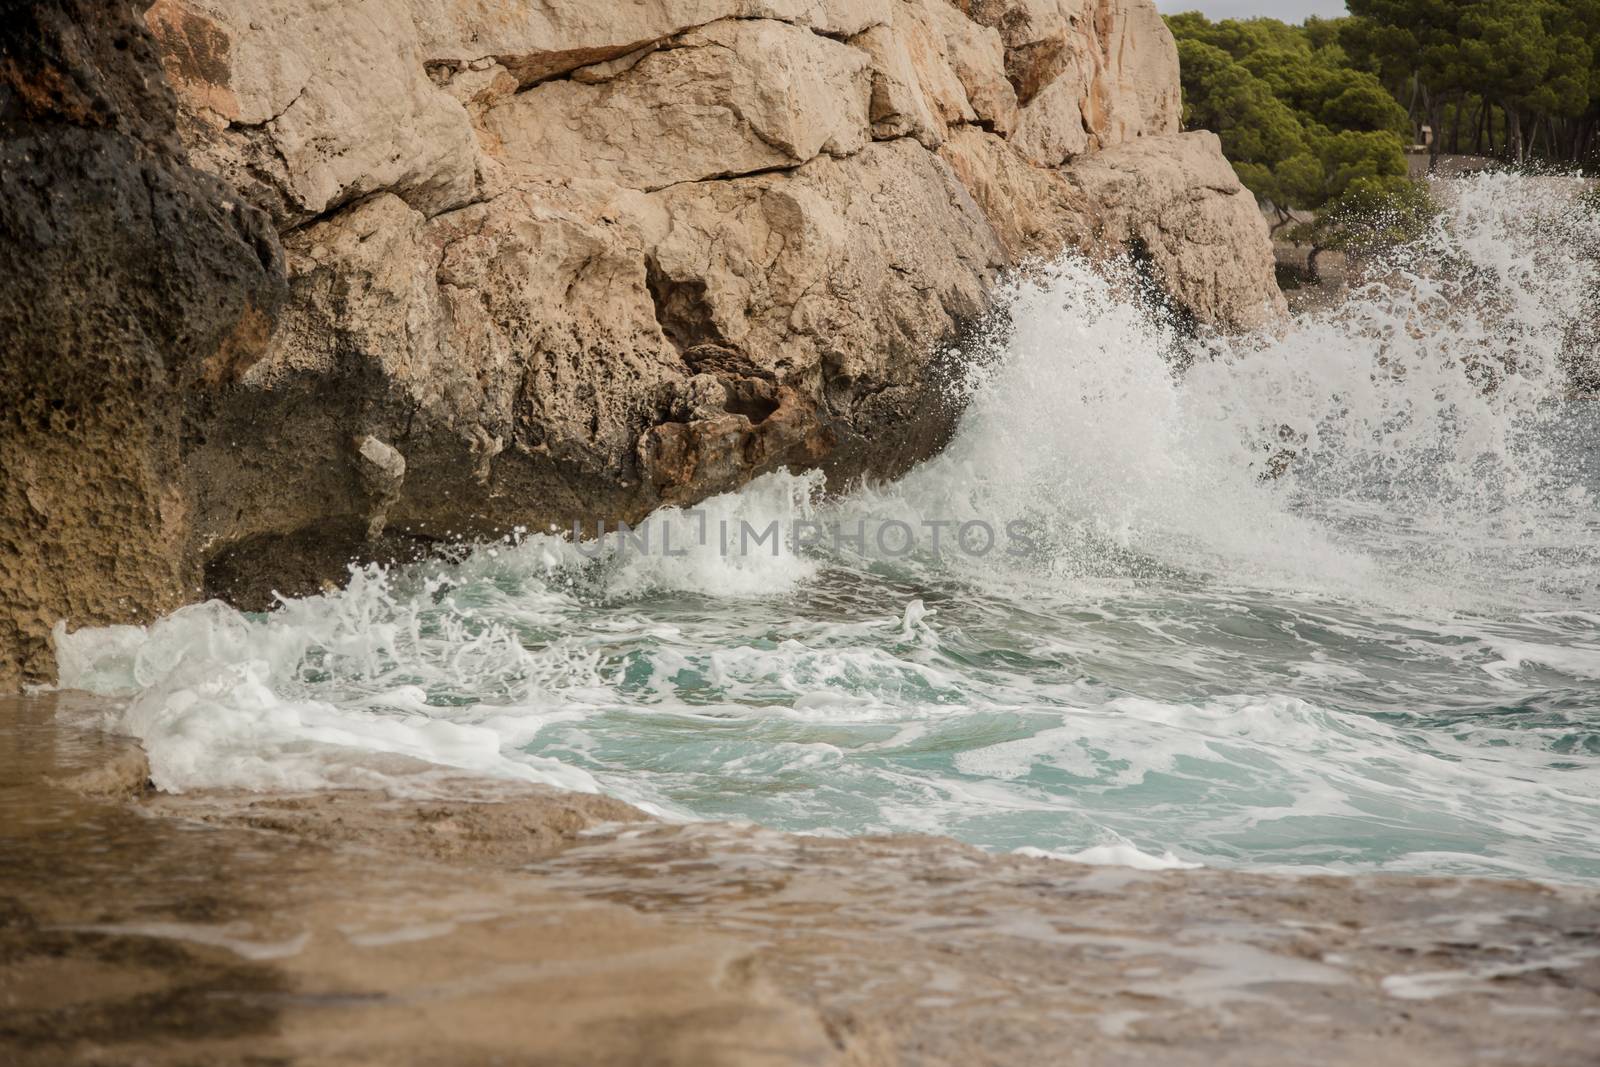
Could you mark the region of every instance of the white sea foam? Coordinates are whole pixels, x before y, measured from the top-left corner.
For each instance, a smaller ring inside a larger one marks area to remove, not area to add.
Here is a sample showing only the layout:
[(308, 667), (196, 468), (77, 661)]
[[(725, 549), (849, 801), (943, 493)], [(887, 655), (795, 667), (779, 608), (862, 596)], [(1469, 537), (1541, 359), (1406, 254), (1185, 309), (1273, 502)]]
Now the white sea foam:
[(1098, 866), (1126, 867), (1137, 870), (1152, 871), (1198, 869), (1204, 865), (1181, 860), (1169, 851), (1153, 856), (1126, 842), (1093, 846), (1075, 853), (1052, 852), (1032, 847), (1025, 847), (1015, 850), (1015, 854), (1031, 857)]
[(1395, 259), (1385, 276), (1336, 309), (1301, 318), (1285, 331), (1210, 342), (1186, 370), (1173, 328), (1125, 300), (1126, 283), (1070, 258), (1014, 284), (1007, 297), (1013, 329), (1000, 363), (978, 377), (962, 433), (946, 453), (889, 490), (848, 502), (883, 519), (1032, 517), (1051, 539), (1036, 568), (1059, 577), (1202, 575), (1240, 585), (1316, 590), (1390, 603), (1473, 609), (1593, 595), (1600, 575), (1592, 435), (1562, 438), (1561, 429), (1595, 424), (1591, 405), (1569, 403), (1563, 367), (1579, 327), (1600, 315), (1600, 221), (1571, 211), (1571, 188), (1494, 175), (1463, 188), (1429, 240)]

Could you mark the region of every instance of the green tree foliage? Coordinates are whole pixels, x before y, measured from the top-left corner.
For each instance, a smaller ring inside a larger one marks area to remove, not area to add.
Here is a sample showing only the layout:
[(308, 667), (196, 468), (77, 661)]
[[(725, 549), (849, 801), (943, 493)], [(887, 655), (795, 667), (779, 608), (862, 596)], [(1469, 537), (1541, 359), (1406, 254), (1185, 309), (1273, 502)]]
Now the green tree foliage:
[(1316, 221), (1294, 231), (1320, 248), (1339, 248), (1361, 255), (1372, 243), (1402, 239), (1425, 221), (1432, 208), (1425, 192), (1408, 179), (1405, 147), (1432, 130), (1431, 150), (1600, 167), (1600, 0), (1347, 0), (1350, 17), (1291, 25), (1272, 19), (1211, 21), (1193, 12), (1167, 18), (1179, 45), (1187, 125), (1214, 129), (1243, 183), (1278, 212), (1280, 227), (1296, 212), (1314, 212)]
[[(1384, 197), (1394, 198), (1397, 216), (1416, 209), (1420, 204), (1409, 177), (1405, 149), (1411, 122), (1375, 71), (1354, 66), (1345, 50), (1338, 24), (1317, 19), (1299, 27), (1268, 19), (1210, 21), (1196, 12), (1167, 19), (1178, 41), (1187, 127), (1214, 129), (1243, 184), (1278, 212), (1280, 226), (1290, 223), (1294, 211), (1315, 211), (1340, 220), (1337, 225), (1301, 229), (1307, 236), (1346, 244), (1340, 234), (1354, 231), (1354, 219)], [(1399, 232), (1391, 225), (1373, 231), (1384, 235)]]
[(1435, 131), (1435, 150), (1495, 154), (1519, 161), (1532, 157), (1568, 163), (1594, 163), (1600, 126), (1600, 0), (1347, 0), (1353, 17), (1339, 21), (1338, 40), (1355, 66), (1376, 74), (1417, 125), (1428, 125)]
[(1399, 183), (1363, 176), (1352, 180), (1341, 195), (1317, 214), (1313, 222), (1295, 227), (1291, 234), (1296, 241), (1311, 245), (1314, 256), (1324, 250), (1337, 250), (1359, 259), (1424, 236), (1437, 213), (1437, 208), (1425, 184), (1408, 181)]
[(1179, 41), (1186, 127), (1211, 129), (1219, 135), (1225, 152), (1246, 186), (1259, 197), (1279, 204), (1299, 204), (1318, 196), (1323, 174), (1299, 117), (1267, 85), (1221, 49), (1201, 41), (1186, 39)]

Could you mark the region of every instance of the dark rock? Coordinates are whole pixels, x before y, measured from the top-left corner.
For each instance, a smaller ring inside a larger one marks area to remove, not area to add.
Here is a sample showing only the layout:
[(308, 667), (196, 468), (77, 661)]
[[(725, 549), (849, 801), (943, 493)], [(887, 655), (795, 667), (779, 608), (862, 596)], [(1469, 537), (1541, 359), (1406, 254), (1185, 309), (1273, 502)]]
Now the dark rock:
[(182, 460), (205, 410), (264, 349), (286, 290), (282, 252), (267, 219), (215, 178), (190, 167), (176, 133), (176, 105), (160, 74), (158, 52), (134, 2), (4, 3), (0, 20), (0, 497), (0, 687), (52, 675), (48, 629), (64, 616), (78, 624), (141, 621), (193, 598), (201, 577), (188, 541), (191, 499)]

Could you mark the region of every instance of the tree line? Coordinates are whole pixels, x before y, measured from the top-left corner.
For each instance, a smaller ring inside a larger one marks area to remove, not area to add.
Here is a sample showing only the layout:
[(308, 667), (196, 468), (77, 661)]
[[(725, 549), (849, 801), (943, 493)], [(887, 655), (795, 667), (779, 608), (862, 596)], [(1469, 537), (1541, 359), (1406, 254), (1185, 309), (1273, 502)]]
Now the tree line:
[(1519, 162), (1532, 158), (1563, 163), (1589, 164), (1600, 147), (1600, 0), (1347, 0), (1352, 17), (1337, 21), (1339, 42), (1352, 64), (1375, 74), (1407, 109), (1409, 119), (1434, 130), (1434, 149), (1453, 153), (1488, 154)]
[[(1409, 179), (1406, 149), (1432, 130), (1430, 151), (1593, 166), (1600, 158), (1600, 0), (1348, 0), (1349, 17), (1292, 25), (1272, 19), (1210, 21), (1196, 11), (1167, 17), (1180, 53), (1186, 127), (1214, 129), (1242, 182), (1278, 215), (1276, 228), (1314, 246), (1353, 252), (1406, 239), (1417, 232), (1434, 210), (1425, 187)], [(1295, 212), (1314, 213), (1310, 223), (1296, 220)]]

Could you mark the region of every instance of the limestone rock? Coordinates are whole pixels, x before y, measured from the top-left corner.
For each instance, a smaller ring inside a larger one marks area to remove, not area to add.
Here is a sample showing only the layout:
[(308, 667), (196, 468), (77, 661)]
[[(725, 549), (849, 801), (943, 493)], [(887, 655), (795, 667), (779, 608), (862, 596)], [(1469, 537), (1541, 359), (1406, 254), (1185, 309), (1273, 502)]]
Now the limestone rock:
[(1071, 54), (1061, 57), (1062, 68), (1021, 110), (1015, 134), (1015, 143), (1034, 165), (1047, 168), (1061, 165), (1090, 150), (1096, 144), (1082, 109), (1088, 97), (1090, 73)]
[(1004, 45), (1006, 69), (1021, 108), (1014, 139), (1027, 156), (1040, 166), (1056, 166), (1081, 154), (1141, 137), (1177, 133), (1182, 109), (1176, 51), (1171, 37), (1153, 4), (1136, 0), (1111, 4), (1100, 0), (954, 0), (976, 23), (996, 29)]
[[(653, 196), (665, 211), (668, 229), (650, 248), (651, 284), (666, 335), (685, 352), (705, 343), (728, 349), (780, 383), (793, 383), (807, 399), (837, 461), (853, 455), (853, 472), (897, 473), (941, 443), (955, 413), (940, 401), (940, 382), (930, 374), (930, 360), (939, 343), (986, 308), (986, 288), (1005, 257), (987, 222), (950, 168), (909, 140), (872, 145), (847, 161), (822, 157), (792, 173), (677, 187)], [(814, 466), (823, 456), (803, 417), (781, 447), (767, 446), (754, 474), (783, 464)], [(737, 485), (724, 476), (698, 484), (665, 477), (647, 458), (645, 466), (658, 485), (671, 485), (675, 500)], [(704, 248), (719, 249), (707, 270)], [(787, 417), (791, 409), (780, 406), (770, 415)]]
[(1286, 301), (1275, 283), (1272, 251), (1258, 206), (1222, 155), (1218, 138), (1206, 131), (1161, 138), (1147, 138), (1120, 145), (1072, 165), (1066, 177), (1088, 197), (1098, 240), (1120, 247), (1137, 240), (1140, 250), (1148, 255), (1158, 281), (1184, 309), (1204, 322), (1232, 329), (1255, 328), (1277, 320), (1286, 313)]
[[(216, 591), (262, 607), (274, 586), (261, 584), (275, 565), (249, 570), (264, 553), (305, 556), (312, 546), (271, 541), (304, 533), (316, 539), (332, 560), (347, 559), (367, 530), (369, 493), (345, 443), (351, 435), (371, 435), (398, 446), (407, 456), (403, 489), (387, 510), (385, 528), (434, 539), (638, 512), (634, 445), (685, 368), (657, 324), (638, 232), (605, 220), (630, 213), (614, 201), (631, 194), (610, 185), (592, 199), (549, 186), (528, 186), (429, 220), (395, 196), (381, 195), (289, 235), (286, 249), (294, 298), (269, 351), (217, 415), (219, 430), (195, 457), (196, 470), (215, 491), (196, 519), (207, 545), (228, 549), (227, 579)], [(276, 460), (304, 472), (289, 500), (265, 492), (272, 468), (230, 446), (263, 419), (275, 426)], [(288, 580), (279, 574), (274, 587), (283, 592), (316, 587), (314, 573)]]
[[(947, 120), (937, 112), (925, 89), (906, 38), (886, 25), (873, 28), (853, 39), (851, 43), (866, 53), (871, 62), (872, 86), (869, 112), (873, 137), (884, 140), (905, 135), (915, 137), (927, 148), (937, 148), (947, 133)], [(958, 85), (956, 93), (946, 93), (945, 104), (959, 119), (971, 120), (975, 116), (965, 98), (964, 91)], [(918, 43), (931, 46), (931, 38)]]
[(1173, 40), (1154, 4), (1147, 3), (1101, 4), (1096, 15), (1098, 63), (1086, 116), (1100, 146), (1107, 147), (1145, 137), (1172, 134), (1180, 130), (1182, 109), (1178, 62)]
[(487, 113), (484, 126), (519, 173), (551, 182), (569, 178), (600, 178), (638, 189), (653, 190), (677, 183), (799, 165), (821, 154), (844, 156), (859, 150), (868, 140), (869, 81), (862, 52), (790, 24), (768, 20), (721, 21), (679, 36), (613, 77), (598, 83), (568, 79), (548, 82), (514, 96)]
[[(734, 347), (766, 369), (794, 379), (825, 373), (830, 380), (917, 378), (927, 351), (960, 320), (976, 317), (986, 307), (985, 282), (1005, 262), (987, 221), (948, 167), (913, 143), (899, 141), (873, 145), (848, 160), (818, 159), (792, 173), (678, 187), (651, 198), (664, 209), (667, 229), (651, 246), (652, 281), (666, 334), (682, 347), (708, 342)], [(708, 246), (720, 250), (707, 271), (703, 251)]]
[(981, 26), (960, 14), (954, 6), (939, 0), (927, 0), (928, 9), (937, 20), (944, 34), (947, 60), (951, 69), (961, 84), (978, 123), (1003, 136), (1009, 136), (1017, 123), (1018, 107), (1016, 92), (1006, 75), (1005, 50), (1000, 33), (992, 27)]
[(527, 0), (523, 2), (486, 4), (472, 0), (411, 0), (412, 14), (427, 62), (463, 64), (490, 56), (516, 75), (521, 85), (529, 86), (584, 67), (614, 60), (692, 29), (725, 19), (770, 20), (794, 25), (827, 37), (848, 38), (887, 21), (896, 0), (637, 0), (627, 3), (605, 3), (592, 0)]
[(46, 69), (4, 68), (7, 168), (0, 222), (23, 238), (0, 251), (0, 317), (24, 344), (1, 448), (9, 480), (0, 493), (0, 631), (9, 678), (20, 660), (43, 678), (51, 624), (139, 620), (206, 594), (258, 609), (343, 576), (350, 561), (411, 559), (440, 541), (643, 516), (664, 503), (690, 503), (782, 466), (823, 469), (834, 482), (896, 475), (942, 446), (959, 415), (945, 388), (961, 332), (983, 319), (1002, 273), (1071, 249), (1113, 258), (1139, 254), (1176, 304), (1204, 325), (1253, 326), (1280, 312), (1264, 225), (1210, 137), (1179, 136), (1176, 51), (1150, 0), (348, 0), (158, 0), (131, 34), (73, 0), (38, 0), (37, 11), (61, 12), (53, 61), (77, 96), (51, 97)]
[(1012, 141), (972, 126), (955, 131), (939, 151), (989, 221), (1006, 254), (1007, 261), (1014, 264), (1055, 257), (1065, 249), (1079, 246), (1087, 228), (1093, 228), (1087, 217), (1088, 202), (1083, 193), (1067, 181), (1062, 171), (1036, 167)]
[(892, 123), (875, 125), (875, 136), (886, 137), (908, 133), (917, 137), (926, 147), (935, 148), (951, 126), (977, 122), (978, 116), (952, 58), (952, 46), (946, 31), (949, 22), (969, 23), (955, 15), (942, 0), (903, 0), (895, 6), (891, 22), (856, 39), (853, 43), (868, 50), (875, 60), (875, 106), (886, 103), (891, 114), (902, 111), (909, 117), (924, 117), (920, 126), (914, 120), (902, 131)]
[(147, 18), (162, 44), (168, 77), (192, 105), (190, 142), (199, 163), (226, 179), (284, 223), (297, 222), (374, 192), (391, 191), (428, 213), (466, 202), (473, 196), (477, 149), (463, 104), (428, 80), (415, 28), (386, 0), (354, 0), (333, 4), (310, 0), (158, 0)]
[(1129, 250), (1148, 261), (1155, 279), (1180, 309), (1202, 324), (1229, 330), (1262, 327), (1286, 314), (1285, 300), (1275, 281), (1270, 241), (1254, 200), (1223, 157), (1215, 135), (1203, 132), (1143, 138), (1107, 149), (1056, 170), (1033, 167), (1020, 148), (993, 134), (970, 128), (955, 133), (939, 152), (973, 195), (1013, 263), (1050, 258), (1071, 247), (1092, 256)]
[(394, 448), (376, 437), (364, 435), (352, 441), (357, 453), (361, 474), (370, 498), (367, 533), (368, 540), (375, 540), (382, 535), (387, 519), (387, 512), (399, 498), (407, 467), (403, 455)]
[[(194, 516), (207, 545), (227, 546), (230, 574), (246, 571), (280, 538), (311, 530), (344, 558), (369, 528), (372, 487), (335, 430), (394, 441), (407, 455), (403, 486), (385, 508), (385, 530), (467, 534), (642, 514), (663, 502), (700, 499), (782, 466), (809, 467), (849, 454), (858, 468), (893, 474), (932, 450), (953, 417), (924, 373), (929, 350), (985, 308), (987, 280), (1005, 259), (988, 225), (949, 167), (911, 143), (893, 141), (839, 161), (825, 155), (792, 172), (676, 186), (648, 195), (597, 181), (560, 187), (528, 181), (492, 200), (427, 219), (394, 196), (380, 196), (289, 235), (286, 247), (294, 297), (271, 347), (216, 419), (220, 429), (194, 459), (217, 503)], [(264, 418), (276, 426), (280, 459), (303, 471), (291, 500), (268, 492), (259, 458), (227, 446)], [(233, 579), (217, 592), (262, 607), (270, 590)]]

